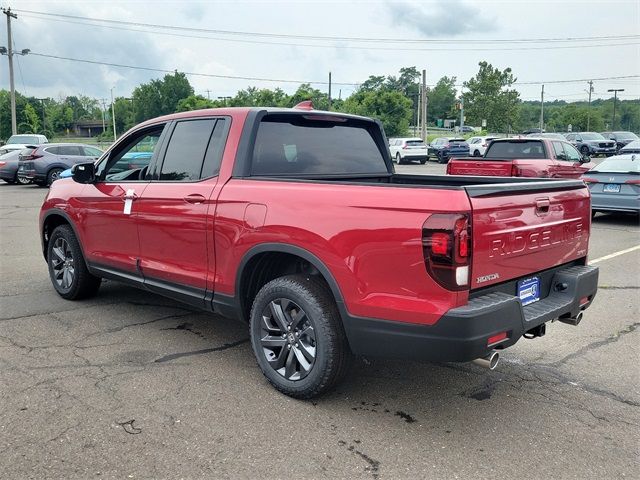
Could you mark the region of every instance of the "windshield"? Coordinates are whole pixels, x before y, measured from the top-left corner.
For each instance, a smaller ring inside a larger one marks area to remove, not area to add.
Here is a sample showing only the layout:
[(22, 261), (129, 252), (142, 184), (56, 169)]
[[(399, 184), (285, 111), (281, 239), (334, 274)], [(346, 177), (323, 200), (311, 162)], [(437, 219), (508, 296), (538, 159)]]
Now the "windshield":
[(590, 172), (609, 173), (640, 173), (640, 155), (624, 155), (622, 156), (617, 156), (608, 158), (590, 170)]
[(40, 142), (38, 136), (28, 135), (13, 135), (8, 139), (7, 144), (39, 144)]
[(583, 133), (579, 136), (581, 136), (583, 140), (606, 140), (601, 134), (597, 133), (591, 133), (587, 132), (589, 133)]
[(615, 135), (617, 139), (624, 140), (638, 140), (638, 136), (631, 132), (616, 132)]
[(621, 152), (630, 153), (635, 153), (640, 152), (640, 140), (634, 140), (621, 149)]

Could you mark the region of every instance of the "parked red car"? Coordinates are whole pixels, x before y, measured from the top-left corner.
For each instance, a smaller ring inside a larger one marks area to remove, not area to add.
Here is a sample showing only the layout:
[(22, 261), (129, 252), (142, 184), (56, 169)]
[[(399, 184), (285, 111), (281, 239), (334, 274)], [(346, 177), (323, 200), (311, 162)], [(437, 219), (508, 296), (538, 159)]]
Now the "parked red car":
[[(305, 399), (326, 391), (343, 376), (352, 354), (388, 356), (443, 361), (474, 361), (494, 368), (498, 350), (511, 346), (523, 336), (543, 336), (546, 322), (556, 319), (576, 325), (596, 294), (598, 269), (586, 265), (591, 213), (588, 188), (579, 180), (554, 180), (402, 175), (395, 174), (381, 123), (367, 118), (312, 110), (307, 106), (295, 109), (235, 108), (192, 111), (150, 120), (128, 131), (98, 162), (74, 166), (73, 177), (55, 181), (41, 209), (40, 222), (43, 251), (54, 288), (62, 297), (72, 300), (96, 294), (102, 278), (110, 278), (247, 322), (256, 359), (266, 378), (283, 393)], [(140, 142), (154, 145), (149, 165), (111, 173), (113, 167)]]
[(555, 139), (526, 137), (522, 138), (495, 139), (490, 143), (483, 157), (475, 158), (453, 158), (448, 162), (446, 172), (450, 175), (473, 175), (554, 178), (578, 178), (595, 165), (588, 156), (582, 156), (570, 142)]

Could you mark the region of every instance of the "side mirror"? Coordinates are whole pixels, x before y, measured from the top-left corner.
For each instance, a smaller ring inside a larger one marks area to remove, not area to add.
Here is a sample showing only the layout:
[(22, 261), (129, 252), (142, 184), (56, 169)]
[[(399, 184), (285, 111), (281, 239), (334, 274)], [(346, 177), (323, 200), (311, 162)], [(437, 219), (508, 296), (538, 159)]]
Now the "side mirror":
[(590, 156), (588, 155), (582, 155), (580, 161), (580, 163), (589, 163), (591, 160)]
[(85, 184), (94, 183), (96, 178), (95, 175), (95, 165), (91, 161), (86, 163), (80, 163), (73, 166), (71, 170), (73, 180), (78, 183)]

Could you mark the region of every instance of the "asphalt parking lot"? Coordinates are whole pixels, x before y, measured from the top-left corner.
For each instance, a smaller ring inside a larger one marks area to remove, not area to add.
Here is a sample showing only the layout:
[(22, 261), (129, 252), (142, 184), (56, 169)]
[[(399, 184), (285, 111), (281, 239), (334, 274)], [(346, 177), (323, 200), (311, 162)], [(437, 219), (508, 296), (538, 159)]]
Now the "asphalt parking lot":
[[(114, 282), (104, 282), (97, 298), (76, 303), (60, 299), (50, 284), (37, 233), (37, 216), (46, 189), (0, 184), (0, 478), (351, 478), (374, 479), (403, 478), (639, 478), (640, 402), (639, 335), (640, 317), (640, 249), (605, 259), (601, 258), (640, 245), (637, 217), (598, 214), (593, 224), (589, 257), (600, 266), (600, 291), (578, 328), (559, 323), (549, 325), (545, 338), (521, 341), (503, 354), (500, 366), (492, 372), (470, 364), (426, 364), (360, 358), (344, 383), (334, 392), (313, 402), (296, 401), (280, 394), (268, 385), (254, 362), (244, 326)], [(398, 166), (398, 171), (435, 173), (444, 171), (441, 165)]]

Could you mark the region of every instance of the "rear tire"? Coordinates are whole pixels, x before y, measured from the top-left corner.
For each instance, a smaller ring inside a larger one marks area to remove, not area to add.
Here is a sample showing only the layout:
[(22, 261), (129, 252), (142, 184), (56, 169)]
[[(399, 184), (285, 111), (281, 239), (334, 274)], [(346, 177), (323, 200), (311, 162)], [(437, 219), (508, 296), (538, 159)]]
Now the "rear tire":
[(479, 157), (481, 156), (480, 151), (476, 149), (473, 154), (474, 157)]
[(422, 165), (426, 164), (427, 160), (428, 162), (428, 157), (424, 159), (422, 159), (420, 160), (420, 164)]
[(15, 180), (3, 179), (5, 183), (12, 185), (16, 183), (16, 181)]
[(70, 300), (77, 300), (94, 296), (97, 292), (101, 283), (101, 278), (92, 275), (88, 270), (78, 241), (72, 228), (68, 225), (60, 225), (54, 229), (49, 240), (47, 251), (47, 260), (50, 277), (54, 288), (61, 297)]
[(279, 391), (294, 398), (307, 399), (321, 395), (335, 386), (344, 376), (348, 370), (352, 357), (334, 298), (325, 282), (311, 275), (297, 274), (277, 278), (263, 286), (255, 297), (250, 316), (250, 335), (252, 348), (258, 364), (268, 381)]
[(64, 169), (58, 168), (53, 168), (48, 172), (47, 177), (46, 183), (49, 187), (54, 181), (58, 180), (59, 177), (63, 170)]
[(402, 158), (400, 154), (401, 153), (397, 153), (395, 159), (396, 159), (396, 163), (399, 165), (403, 164)]

